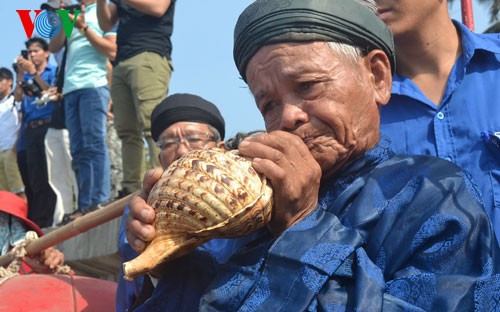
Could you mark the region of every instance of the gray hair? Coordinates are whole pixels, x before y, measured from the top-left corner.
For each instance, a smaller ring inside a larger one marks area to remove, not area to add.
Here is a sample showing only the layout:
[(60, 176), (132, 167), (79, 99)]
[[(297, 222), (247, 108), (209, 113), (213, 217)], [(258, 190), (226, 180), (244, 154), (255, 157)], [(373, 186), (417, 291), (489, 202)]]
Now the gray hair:
[(211, 125), (207, 124), (208, 128), (212, 133), (214, 137), (214, 141), (217, 143), (221, 141), (221, 136), (219, 132), (216, 128)]
[(328, 42), (329, 47), (331, 48), (334, 53), (344, 57), (347, 60), (353, 63), (357, 62), (363, 55), (363, 51), (360, 47), (345, 43), (337, 42)]

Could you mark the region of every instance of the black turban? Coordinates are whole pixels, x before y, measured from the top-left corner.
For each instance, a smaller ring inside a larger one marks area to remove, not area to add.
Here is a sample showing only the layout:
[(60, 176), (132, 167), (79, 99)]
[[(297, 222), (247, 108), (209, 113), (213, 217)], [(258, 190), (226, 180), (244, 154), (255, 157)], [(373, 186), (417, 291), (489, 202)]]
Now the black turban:
[(235, 27), (233, 56), (241, 77), (246, 81), (246, 68), (249, 61), (262, 46), (279, 43), (294, 42), (330, 41), (344, 43), (370, 50), (379, 49), (385, 52), (389, 59), (392, 71), (395, 71), (395, 59), (393, 38), (391, 33), (383, 21), (379, 19), (373, 11), (353, 0), (256, 0), (242, 12)]
[(179, 122), (198, 122), (207, 124), (212, 126), (219, 131), (222, 140), (224, 139), (225, 131), (225, 123), (223, 118), (216, 106), (212, 103), (198, 96), (190, 94), (174, 94), (166, 98), (156, 106), (151, 115), (151, 129), (152, 137), (156, 142), (163, 131), (173, 124)]

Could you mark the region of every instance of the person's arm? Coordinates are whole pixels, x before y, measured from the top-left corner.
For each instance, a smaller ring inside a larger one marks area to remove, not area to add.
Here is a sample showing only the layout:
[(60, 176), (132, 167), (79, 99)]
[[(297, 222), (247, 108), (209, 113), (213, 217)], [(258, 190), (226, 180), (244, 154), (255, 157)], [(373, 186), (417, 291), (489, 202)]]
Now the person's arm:
[(106, 0), (97, 0), (97, 13), (99, 25), (102, 30), (106, 32), (111, 30), (118, 20), (118, 15), (117, 8), (115, 4), (110, 2), (108, 6)]
[(130, 6), (136, 10), (142, 13), (156, 17), (161, 17), (166, 13), (169, 8), (171, 4), (171, 0), (164, 0), (160, 1), (156, 0), (123, 0), (124, 3)]
[(34, 272), (39, 273), (46, 274), (53, 273), (56, 268), (64, 263), (64, 254), (60, 251), (52, 247), (49, 247), (36, 256), (31, 258), (29, 257), (24, 257), (23, 261), (27, 263), (33, 270)]
[[(29, 60), (24, 59), (22, 56), (19, 56), (17, 60), (17, 64), (21, 69), (21, 73), (25, 73), (25, 72), (29, 73), (33, 76), (33, 80), (35, 80), (39, 85), (42, 90), (46, 90), (51, 86), (44, 81), (34, 64)], [(22, 90), (18, 84), (16, 88), (15, 95), (20, 93), (18, 93), (18, 87), (22, 93)], [(22, 100), (22, 98), (17, 97), (14, 99), (18, 100)]]
[(112, 83), (112, 77), (113, 67), (111, 62), (109, 60), (106, 65), (107, 73), (106, 78), (107, 76), (107, 84), (109, 89), (111, 89)]
[[(89, 42), (99, 53), (113, 61), (116, 56), (116, 35), (108, 35), (104, 37), (101, 36), (89, 27), (85, 19), (85, 5), (82, 5), (82, 12), (78, 15), (75, 23), (75, 27), (86, 37)], [(75, 15), (69, 14), (72, 21)]]
[(116, 35), (108, 35), (104, 37), (100, 36), (90, 28), (87, 28), (87, 30), (83, 32), (85, 36), (94, 48), (101, 54), (112, 61), (115, 59), (117, 50), (116, 43)]
[[(108, 61), (106, 66), (107, 70), (107, 75), (108, 87), (111, 91), (112, 79), (112, 72), (113, 68), (111, 63), (112, 62)], [(112, 99), (110, 96), (108, 103), (107, 116), (107, 120), (110, 121), (114, 120), (114, 115), (112, 111), (113, 101), (112, 103)]]
[(51, 86), (45, 82), (41, 76), (41, 73), (38, 72), (38, 70), (33, 63), (29, 60), (24, 59), (22, 56), (18, 56), (17, 63), (19, 67), (21, 67), (22, 71), (30, 74), (33, 76), (33, 80), (35, 80), (39, 85), (42, 90), (46, 90)]
[(37, 70), (33, 75), (33, 79), (37, 82), (42, 90), (47, 90), (51, 87), (41, 76), (38, 72)]
[(50, 40), (49, 45), (49, 51), (52, 53), (56, 53), (60, 51), (64, 46), (65, 40), (66, 40), (65, 33), (64, 31), (60, 31), (60, 33), (55, 37)]
[(18, 70), (16, 74), (16, 79), (14, 95), (14, 100), (17, 102), (22, 102), (24, 98), (24, 94), (22, 88), (21, 89), (21, 84), (23, 80), (24, 74), (24, 72), (20, 66), (18, 66)]

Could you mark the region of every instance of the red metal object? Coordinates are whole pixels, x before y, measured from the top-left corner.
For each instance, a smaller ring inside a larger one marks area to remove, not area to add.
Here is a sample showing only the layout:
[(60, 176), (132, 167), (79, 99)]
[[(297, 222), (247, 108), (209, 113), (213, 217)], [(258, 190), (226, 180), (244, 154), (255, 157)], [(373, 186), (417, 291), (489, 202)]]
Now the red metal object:
[(461, 0), (461, 1), (462, 23), (472, 31), (474, 31), (474, 22), (473, 11), (472, 0)]
[(116, 283), (83, 276), (57, 275), (33, 274), (12, 277), (0, 283), (0, 311), (17, 312), (25, 311), (28, 312), (45, 311), (58, 312), (90, 311), (95, 312), (101, 312), (116, 311), (115, 305)]

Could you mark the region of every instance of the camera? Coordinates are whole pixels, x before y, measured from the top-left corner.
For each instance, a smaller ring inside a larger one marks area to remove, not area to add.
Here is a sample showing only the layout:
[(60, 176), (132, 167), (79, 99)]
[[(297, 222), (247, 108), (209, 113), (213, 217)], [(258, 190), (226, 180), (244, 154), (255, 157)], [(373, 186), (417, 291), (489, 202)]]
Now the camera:
[(33, 79), (29, 79), (26, 81), (21, 83), (21, 87), (23, 91), (27, 96), (40, 98), (42, 95), (42, 89), (38, 83)]
[(27, 60), (29, 59), (28, 55), (28, 51), (26, 50), (21, 50), (21, 54), (23, 58)]
[[(64, 6), (64, 10), (72, 11), (75, 10), (80, 10), (81, 12), (81, 4), (72, 4), (74, 5)], [(41, 9), (53, 12), (58, 9), (44, 3), (43, 5), (42, 3)]]
[(71, 11), (76, 10), (80, 10), (81, 12), (81, 4), (75, 4), (73, 5), (65, 6), (64, 9), (67, 10)]
[[(23, 58), (27, 60), (29, 59), (28, 52), (27, 50), (21, 50), (21, 54)], [(16, 59), (15, 59), (12, 65), (12, 67), (15, 73), (17, 73), (18, 69), (18, 67)]]

